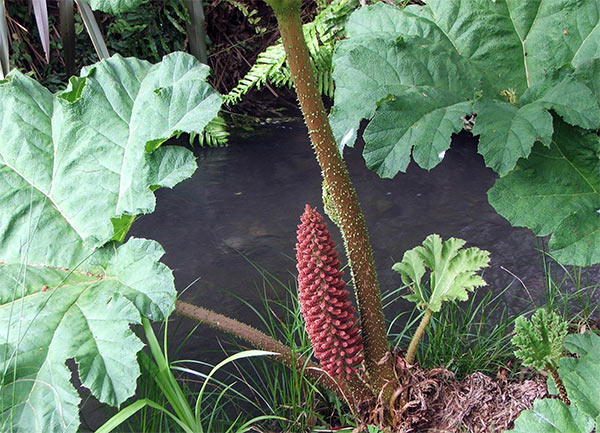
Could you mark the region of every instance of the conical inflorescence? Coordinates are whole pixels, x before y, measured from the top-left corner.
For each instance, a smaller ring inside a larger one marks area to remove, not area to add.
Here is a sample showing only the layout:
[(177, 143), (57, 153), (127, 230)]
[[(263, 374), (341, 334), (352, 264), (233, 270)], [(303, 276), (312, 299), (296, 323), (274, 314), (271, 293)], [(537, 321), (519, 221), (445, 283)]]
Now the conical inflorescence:
[(343, 274), (340, 270), (340, 262), (332, 240), (321, 215), (307, 204), (297, 231), (297, 262), (300, 304), (307, 331), (314, 349), (316, 358), (320, 360), (322, 368), (332, 376), (342, 379), (347, 379), (356, 371), (356, 367), (362, 360), (362, 341), (357, 324), (354, 307), (348, 299), (349, 293), (342, 278)]

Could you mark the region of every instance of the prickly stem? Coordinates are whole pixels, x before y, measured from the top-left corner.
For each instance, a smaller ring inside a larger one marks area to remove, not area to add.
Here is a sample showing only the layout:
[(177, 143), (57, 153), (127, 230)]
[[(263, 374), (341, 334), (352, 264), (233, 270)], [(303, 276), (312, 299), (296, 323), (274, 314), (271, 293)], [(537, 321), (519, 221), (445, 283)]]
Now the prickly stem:
[(350, 180), (347, 169), (338, 150), (317, 85), (307, 46), (304, 39), (300, 17), (300, 0), (265, 0), (274, 9), (298, 99), (319, 164), (331, 198), (337, 211), (354, 282), (364, 346), (366, 367), (372, 386), (378, 390), (384, 390), (384, 395), (393, 392), (394, 386), (385, 385), (396, 380), (393, 369), (393, 361), (389, 353), (380, 291), (374, 264), (373, 256), (364, 218), (353, 186)]
[(569, 398), (568, 398), (566, 389), (562, 380), (558, 374), (557, 370), (553, 367), (549, 366), (546, 368), (551, 375), (554, 381), (559, 392), (560, 399), (568, 406), (571, 404)]
[(418, 345), (432, 316), (433, 312), (429, 308), (426, 309), (424, 314), (415, 333), (412, 338), (405, 358), (408, 364), (412, 364), (416, 356)]

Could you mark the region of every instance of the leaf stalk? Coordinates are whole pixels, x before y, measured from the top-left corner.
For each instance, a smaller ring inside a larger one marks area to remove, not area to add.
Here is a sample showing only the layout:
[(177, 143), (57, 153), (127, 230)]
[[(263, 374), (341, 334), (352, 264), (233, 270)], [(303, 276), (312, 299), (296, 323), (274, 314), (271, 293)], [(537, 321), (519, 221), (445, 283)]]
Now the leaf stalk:
[(567, 395), (567, 392), (563, 382), (558, 373), (556, 368), (550, 365), (546, 365), (546, 369), (552, 377), (559, 392), (560, 399), (566, 404), (564, 405), (570, 406), (571, 403)]
[(427, 307), (423, 316), (422, 317), (418, 327), (413, 336), (409, 345), (406, 356), (406, 360), (408, 364), (412, 364), (416, 356), (418, 345), (423, 335), (425, 330), (428, 325), (433, 314), (433, 311)]

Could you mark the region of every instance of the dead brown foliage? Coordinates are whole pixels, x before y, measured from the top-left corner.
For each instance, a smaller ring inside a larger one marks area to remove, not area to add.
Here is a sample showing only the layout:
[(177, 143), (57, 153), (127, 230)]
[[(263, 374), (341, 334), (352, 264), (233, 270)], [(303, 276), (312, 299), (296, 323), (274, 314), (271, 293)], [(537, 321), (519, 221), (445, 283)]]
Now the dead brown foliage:
[(403, 358), (397, 358), (396, 370), (400, 386), (394, 395), (394, 408), (392, 414), (385, 412), (382, 404), (363, 410), (361, 414), (365, 425), (370, 424), (379, 426), (384, 432), (411, 433), (421, 432), (434, 433), (499, 433), (512, 428), (514, 421), (523, 410), (531, 408), (534, 400), (548, 396), (545, 380), (541, 375), (520, 381), (509, 381), (500, 373), (496, 379), (480, 373), (471, 374), (461, 380), (457, 380), (452, 372), (444, 368), (426, 370), (414, 365), (407, 365)]

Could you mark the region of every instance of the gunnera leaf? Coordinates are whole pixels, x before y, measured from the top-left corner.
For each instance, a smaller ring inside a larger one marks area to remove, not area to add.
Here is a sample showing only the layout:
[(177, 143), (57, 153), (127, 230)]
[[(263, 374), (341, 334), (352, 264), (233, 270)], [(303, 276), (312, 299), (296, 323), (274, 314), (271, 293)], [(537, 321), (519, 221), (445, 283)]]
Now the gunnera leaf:
[(600, 417), (600, 337), (592, 332), (588, 332), (584, 334), (572, 334), (567, 336), (564, 349), (579, 356), (577, 357), (563, 357), (560, 362), (558, 372), (564, 384), (571, 402), (579, 407), (592, 418), (597, 419)]
[(594, 420), (587, 415), (575, 405), (567, 406), (561, 401), (553, 399), (543, 399), (534, 401), (532, 410), (523, 411), (520, 416), (516, 419), (514, 428), (506, 432), (521, 433), (590, 433), (594, 427)]
[(567, 332), (567, 324), (556, 312), (540, 309), (534, 313), (530, 321), (523, 316), (518, 317), (515, 322), (515, 334), (512, 339), (512, 344), (519, 348), (515, 351), (515, 355), (522, 360), (524, 365), (533, 367), (539, 370), (544, 370), (548, 368), (557, 369), (563, 350), (563, 346)]
[[(600, 31), (600, 4), (595, 0), (535, 0), (529, 1), (503, 0), (483, 2), (476, 0), (430, 0), (424, 5), (413, 5), (403, 8), (381, 3), (362, 8), (353, 14), (346, 25), (347, 38), (338, 44), (334, 56), (335, 101), (330, 118), (340, 148), (353, 145), (362, 120), (368, 120), (363, 136), (365, 143), (363, 153), (367, 166), (382, 177), (391, 178), (408, 167), (411, 156), (421, 168), (431, 169), (441, 162), (453, 134), (462, 130), (465, 115), (477, 115), (472, 133), (479, 136), (479, 150), (487, 165), (502, 176), (511, 174), (520, 160), (535, 158), (538, 153), (552, 153), (553, 142), (572, 153), (587, 145), (577, 138), (578, 127), (591, 132), (600, 128)], [(554, 227), (545, 234), (556, 234), (549, 248), (565, 264), (587, 264), (600, 262), (600, 242), (593, 241), (597, 219), (590, 206), (585, 206), (574, 215), (560, 211), (545, 225)], [(546, 207), (533, 200), (528, 216), (516, 211), (506, 187), (496, 190), (497, 201), (496, 210), (514, 225), (524, 225), (539, 233), (537, 227), (546, 216), (541, 210)], [(523, 191), (530, 190), (529, 199), (539, 192), (542, 179), (531, 177), (518, 185)], [(560, 182), (577, 183), (581, 177), (576, 169), (564, 174), (573, 176)], [(595, 185), (600, 179), (597, 170), (589, 175), (589, 185)], [(562, 157), (555, 160), (556, 171), (561, 171)], [(522, 223), (522, 219), (534, 219), (531, 223)], [(572, 132), (559, 131), (564, 125)], [(548, 158), (546, 166), (552, 168), (552, 161)]]
[[(489, 252), (474, 247), (463, 249), (465, 241), (457, 238), (451, 238), (443, 242), (440, 236), (436, 234), (432, 234), (425, 239), (422, 245), (405, 252), (402, 262), (397, 263), (391, 268), (400, 273), (403, 281), (411, 290), (411, 294), (404, 297), (415, 303), (421, 308), (427, 308), (434, 312), (440, 311), (442, 304), (447, 301), (465, 301), (468, 297), (468, 292), (485, 285), (485, 281), (475, 273), (488, 266), (489, 260)], [(422, 279), (426, 272), (426, 268), (430, 269), (429, 282), (423, 284)]]
[(162, 246), (151, 240), (131, 239), (125, 244), (110, 241), (124, 234), (115, 232), (112, 220), (121, 231), (133, 215), (154, 210), (154, 188), (173, 185), (191, 175), (196, 167), (192, 153), (182, 147), (158, 147), (171, 136), (182, 131), (199, 133), (220, 109), (220, 97), (205, 81), (209, 69), (187, 54), (173, 53), (157, 64), (115, 56), (83, 70), (80, 78), (73, 78), (65, 91), (53, 95), (34, 80), (14, 70), (0, 84), (0, 431), (23, 432), (77, 432), (79, 399), (65, 361), (74, 358), (81, 383), (102, 402), (117, 406), (133, 394), (139, 370), (135, 355), (143, 345), (128, 327), (145, 317), (161, 321), (172, 311), (176, 294), (171, 271), (158, 261), (163, 254)]
[(101, 11), (106, 13), (113, 14), (117, 14), (131, 10), (137, 7), (142, 4), (142, 0), (87, 0), (92, 9)]
[(574, 128), (557, 119), (555, 123), (555, 133), (550, 148), (535, 145), (531, 156), (526, 160), (521, 160), (512, 172), (496, 181), (495, 185), (488, 193), (488, 198), (491, 205), (515, 226), (526, 226), (540, 236), (552, 235), (549, 244), (552, 255), (561, 262), (585, 266), (600, 262), (600, 216), (598, 212), (600, 208), (600, 161), (597, 154), (600, 149), (600, 141), (596, 133)]

